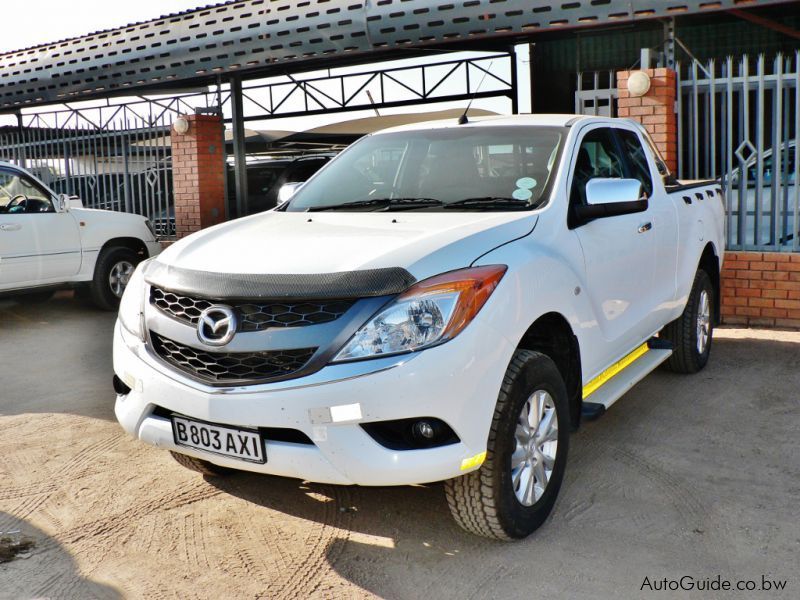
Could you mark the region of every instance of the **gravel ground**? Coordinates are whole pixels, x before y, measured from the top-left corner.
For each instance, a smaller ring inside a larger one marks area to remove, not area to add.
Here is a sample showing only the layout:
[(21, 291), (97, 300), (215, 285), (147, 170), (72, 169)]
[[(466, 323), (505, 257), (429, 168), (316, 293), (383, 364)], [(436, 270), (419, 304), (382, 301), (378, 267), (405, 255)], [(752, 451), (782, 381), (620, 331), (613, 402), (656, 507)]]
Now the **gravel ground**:
[(46, 304), (31, 307), (0, 300), (0, 538), (33, 540), (35, 546), (0, 564), (0, 598), (362, 598), (633, 598), (654, 596), (643, 583), (683, 577), (762, 581), (760, 577), (789, 580), (783, 593), (680, 593), (679, 597), (800, 598), (800, 455), (798, 451), (800, 370), (800, 332), (725, 329), (717, 332), (710, 364), (700, 375), (688, 377), (658, 372), (645, 379), (598, 421), (587, 425), (573, 437), (565, 484), (551, 520), (527, 541), (512, 544), (494, 543), (463, 533), (450, 519), (440, 485), (399, 488), (334, 487), (248, 474), (208, 481), (181, 468), (167, 453), (133, 441), (115, 424), (110, 384), (112, 315), (99, 313), (62, 294)]

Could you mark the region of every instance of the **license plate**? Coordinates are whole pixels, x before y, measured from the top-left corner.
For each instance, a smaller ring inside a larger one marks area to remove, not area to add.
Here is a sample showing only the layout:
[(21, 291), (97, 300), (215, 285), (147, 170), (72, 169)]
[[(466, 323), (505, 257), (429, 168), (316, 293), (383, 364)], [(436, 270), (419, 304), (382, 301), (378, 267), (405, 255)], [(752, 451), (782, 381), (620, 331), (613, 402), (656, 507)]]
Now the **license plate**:
[(266, 456), (263, 441), (259, 433), (254, 431), (209, 424), (180, 417), (172, 416), (172, 423), (175, 444), (256, 463), (266, 463)]

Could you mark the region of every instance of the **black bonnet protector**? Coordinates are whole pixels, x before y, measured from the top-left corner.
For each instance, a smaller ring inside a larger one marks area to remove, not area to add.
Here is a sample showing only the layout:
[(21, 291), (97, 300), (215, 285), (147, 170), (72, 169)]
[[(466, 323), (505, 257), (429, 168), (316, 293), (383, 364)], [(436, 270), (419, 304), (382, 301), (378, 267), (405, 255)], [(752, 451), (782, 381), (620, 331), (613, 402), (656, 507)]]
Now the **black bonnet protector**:
[(181, 268), (164, 264), (155, 259), (147, 265), (143, 276), (147, 282), (163, 289), (203, 298), (270, 299), (297, 298), (313, 300), (376, 297), (400, 293), (417, 281), (408, 271), (399, 267), (316, 274), (244, 274), (209, 272)]

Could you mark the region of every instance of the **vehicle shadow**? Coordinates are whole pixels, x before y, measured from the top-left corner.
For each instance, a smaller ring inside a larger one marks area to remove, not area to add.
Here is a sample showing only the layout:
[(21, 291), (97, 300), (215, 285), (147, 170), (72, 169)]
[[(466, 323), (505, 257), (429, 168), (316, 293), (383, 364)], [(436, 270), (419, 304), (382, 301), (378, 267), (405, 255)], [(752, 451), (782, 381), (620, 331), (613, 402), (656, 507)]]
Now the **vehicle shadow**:
[(24, 298), (0, 300), (0, 371), (2, 375), (3, 390), (0, 415), (10, 415), (28, 413), (66, 413), (109, 420), (113, 420), (112, 361), (112, 336), (116, 314), (99, 311), (87, 302), (74, 298), (73, 292), (59, 292), (50, 300), (37, 304), (25, 302)]
[(36, 598), (70, 598), (92, 600), (117, 600), (124, 597), (119, 591), (112, 587), (89, 580), (81, 575), (72, 556), (50, 536), (27, 522), (0, 510), (0, 545), (3, 539), (16, 541), (29, 540), (33, 545), (29, 550), (11, 558), (9, 554), (3, 553), (5, 563), (0, 561), (0, 598), (12, 598), (16, 600), (24, 600)]
[[(244, 473), (207, 480), (217, 489), (265, 509), (264, 516), (280, 529), (295, 517), (316, 523), (328, 532), (322, 553), (327, 564), (338, 576), (377, 596), (393, 598), (450, 598), (617, 597), (620, 588), (638, 590), (644, 573), (731, 572), (763, 563), (748, 532), (732, 525), (731, 514), (747, 514), (756, 521), (775, 518), (764, 507), (770, 503), (741, 494), (738, 474), (743, 466), (728, 450), (738, 444), (755, 445), (763, 428), (770, 426), (777, 436), (769, 453), (776, 464), (798, 466), (793, 444), (797, 425), (796, 390), (800, 377), (792, 367), (800, 344), (774, 339), (733, 339), (722, 334), (715, 342), (715, 357), (703, 372), (692, 377), (657, 371), (635, 387), (601, 419), (587, 424), (571, 437), (569, 464), (560, 497), (548, 522), (528, 539), (506, 544), (463, 533), (451, 518), (441, 484), (395, 488), (339, 487)], [(794, 491), (783, 470), (760, 471), (758, 485), (787, 504)], [(782, 414), (784, 420), (776, 431), (773, 415)], [(769, 408), (762, 414), (751, 410), (755, 404)]]
[[(402, 487), (369, 487), (324, 485), (283, 478), (243, 473), (238, 473), (225, 477), (208, 477), (207, 482), (225, 493), (280, 514), (274, 520), (279, 524), (288, 517), (314, 522), (321, 531), (317, 535), (326, 540), (325, 547), (316, 550), (321, 560), (339, 576), (371, 594), (386, 598), (424, 598), (426, 588), (437, 597), (470, 597), (487, 573), (482, 569), (464, 569), (469, 565), (491, 556), (491, 548), (502, 549), (502, 544), (466, 533), (457, 526), (450, 516), (441, 483)], [(450, 589), (442, 590), (442, 582), (446, 580)], [(458, 572), (458, 576), (448, 576), (451, 571)]]

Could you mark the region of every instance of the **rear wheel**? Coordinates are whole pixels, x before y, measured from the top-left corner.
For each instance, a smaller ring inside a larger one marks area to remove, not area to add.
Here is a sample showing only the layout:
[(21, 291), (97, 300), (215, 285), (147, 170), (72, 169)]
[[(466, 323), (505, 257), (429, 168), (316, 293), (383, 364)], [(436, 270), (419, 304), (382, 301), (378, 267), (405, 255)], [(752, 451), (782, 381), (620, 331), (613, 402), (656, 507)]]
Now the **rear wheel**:
[(446, 497), (452, 514), (462, 528), (477, 535), (506, 540), (524, 538), (541, 526), (553, 508), (563, 479), (569, 443), (569, 412), (566, 388), (557, 367), (549, 357), (537, 352), (522, 350), (516, 352), (507, 370), (497, 403), (490, 431), (485, 462), (480, 469), (445, 482)]
[(666, 363), (667, 368), (677, 373), (692, 374), (704, 368), (708, 361), (711, 348), (715, 316), (714, 312), (715, 302), (714, 289), (708, 274), (702, 268), (696, 274), (686, 307), (680, 317), (666, 326), (661, 333), (661, 337), (673, 343), (673, 353)]
[(98, 258), (92, 283), (90, 289), (91, 299), (96, 306), (103, 310), (116, 310), (125, 288), (136, 266), (140, 261), (140, 256), (129, 248), (121, 247), (113, 247), (103, 250)]
[(232, 471), (227, 468), (216, 465), (210, 462), (173, 451), (169, 452), (175, 460), (184, 467), (202, 474), (205, 476), (223, 476), (228, 474)]

